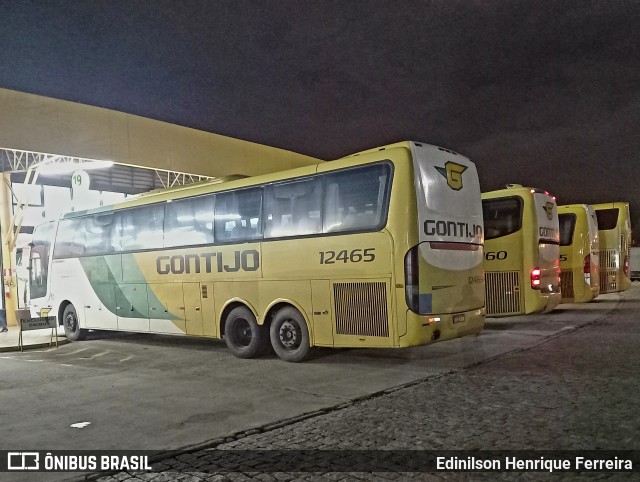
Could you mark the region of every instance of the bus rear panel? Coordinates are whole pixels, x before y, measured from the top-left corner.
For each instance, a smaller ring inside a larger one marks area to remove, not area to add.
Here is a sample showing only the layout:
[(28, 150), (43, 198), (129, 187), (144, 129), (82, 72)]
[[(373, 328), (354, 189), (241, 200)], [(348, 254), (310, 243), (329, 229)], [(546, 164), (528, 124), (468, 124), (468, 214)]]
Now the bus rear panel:
[(575, 204), (571, 205), (558, 206), (560, 230), (560, 259), (562, 303), (574, 302), (580, 303), (590, 301), (599, 295), (599, 249), (597, 220), (594, 209), (585, 204)]
[(630, 268), (631, 226), (630, 221), (629, 206), (628, 202), (613, 202), (592, 205), (596, 213), (598, 222), (600, 253), (600, 293), (609, 293), (627, 290), (631, 287)]
[(485, 230), (485, 255), (484, 262), (486, 282), (487, 316), (505, 316), (550, 311), (560, 303), (559, 232), (557, 209), (555, 198), (544, 191), (518, 185), (510, 185), (507, 189), (482, 193)]

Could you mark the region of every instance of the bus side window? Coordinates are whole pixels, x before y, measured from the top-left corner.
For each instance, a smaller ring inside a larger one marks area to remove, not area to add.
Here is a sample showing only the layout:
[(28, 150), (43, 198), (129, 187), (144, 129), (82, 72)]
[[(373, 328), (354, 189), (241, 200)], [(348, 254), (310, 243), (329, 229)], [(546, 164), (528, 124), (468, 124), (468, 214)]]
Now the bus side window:
[(209, 195), (192, 198), (183, 199), (167, 203), (165, 207), (164, 242), (164, 247), (172, 247), (186, 245), (193, 245), (210, 244), (214, 242), (213, 227), (214, 215), (213, 217), (214, 199), (214, 195)]
[(337, 183), (328, 183), (326, 187), (325, 198), (324, 232), (332, 232), (341, 230), (342, 220), (342, 210), (340, 206), (339, 187)]
[(120, 231), (120, 247), (122, 250), (163, 248), (163, 235), (164, 205), (160, 204), (153, 204), (124, 210), (119, 213), (121, 222)]
[(265, 186), (265, 216), (267, 221), (265, 225), (265, 238), (272, 238), (316, 234), (321, 232), (321, 223), (320, 212), (322, 183), (320, 176), (312, 179), (306, 179)]
[(86, 218), (81, 218), (73, 218), (60, 221), (57, 236), (54, 252), (54, 257), (73, 257), (85, 255), (86, 231)]
[(386, 202), (389, 183), (389, 166), (385, 164), (379, 164), (340, 171), (326, 175), (326, 185), (324, 211), (324, 232), (331, 232), (354, 231), (380, 229), (386, 215)]
[(262, 188), (251, 188), (235, 191), (224, 192), (216, 195), (214, 228), (216, 242), (236, 242), (247, 241), (261, 238), (261, 228)]
[(101, 254), (110, 253), (114, 251), (111, 241), (114, 217), (113, 213), (106, 213), (104, 214), (96, 214), (86, 219), (86, 227), (85, 254)]

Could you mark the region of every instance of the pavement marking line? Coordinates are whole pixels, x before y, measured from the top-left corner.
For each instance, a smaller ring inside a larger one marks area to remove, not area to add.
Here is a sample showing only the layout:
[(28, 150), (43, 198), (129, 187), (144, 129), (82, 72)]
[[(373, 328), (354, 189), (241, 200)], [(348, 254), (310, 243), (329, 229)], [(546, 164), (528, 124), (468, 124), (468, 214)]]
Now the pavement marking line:
[(111, 350), (106, 350), (106, 351), (98, 353), (88, 358), (92, 359), (106, 355), (109, 353), (111, 353)]
[(84, 347), (86, 348), (81, 348), (75, 351), (67, 353), (58, 353), (54, 354), (57, 356), (69, 356), (74, 355), (83, 351), (89, 350), (88, 349), (88, 347)]

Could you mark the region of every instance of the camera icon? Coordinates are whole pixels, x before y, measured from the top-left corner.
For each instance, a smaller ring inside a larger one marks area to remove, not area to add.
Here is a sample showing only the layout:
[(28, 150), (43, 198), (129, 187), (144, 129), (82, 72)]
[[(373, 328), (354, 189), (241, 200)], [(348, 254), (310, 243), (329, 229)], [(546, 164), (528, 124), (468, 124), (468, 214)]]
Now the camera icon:
[(40, 467), (39, 462), (40, 453), (36, 452), (8, 452), (7, 456), (8, 470), (22, 471), (29, 470), (39, 470)]

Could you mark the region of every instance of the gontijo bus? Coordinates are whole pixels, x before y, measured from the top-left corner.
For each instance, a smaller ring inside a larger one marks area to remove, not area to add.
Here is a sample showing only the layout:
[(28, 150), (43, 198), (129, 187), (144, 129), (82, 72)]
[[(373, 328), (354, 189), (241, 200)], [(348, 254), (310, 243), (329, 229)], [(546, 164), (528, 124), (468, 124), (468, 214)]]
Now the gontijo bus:
[(468, 159), (445, 148), (414, 142), (402, 142), (315, 166), (219, 184), (205, 183), (149, 193), (113, 206), (65, 214), (58, 222), (41, 225), (34, 233), (31, 260), (31, 309), (35, 315), (47, 310), (56, 315), (70, 341), (82, 339), (90, 329), (193, 335), (224, 339), (231, 353), (241, 358), (255, 357), (271, 344), (279, 357), (292, 362), (303, 360), (312, 346), (345, 347), (404, 347), (454, 338), (480, 331), (484, 325), (483, 234), (479, 181), (475, 165)]
[(558, 212), (560, 232), (560, 257), (562, 302), (588, 302), (599, 295), (599, 249), (598, 226), (595, 212), (592, 207), (586, 204), (572, 204), (568, 205), (558, 206)]
[(509, 184), (506, 189), (482, 193), (482, 199), (485, 230), (485, 257), (487, 314), (496, 316), (524, 314), (552, 310), (560, 303), (559, 229), (556, 199), (547, 192), (517, 184)]
[(600, 293), (607, 293), (627, 290), (631, 287), (630, 266), (631, 226), (630, 222), (629, 203), (625, 202), (611, 202), (592, 205), (596, 213), (598, 222), (600, 251)]

